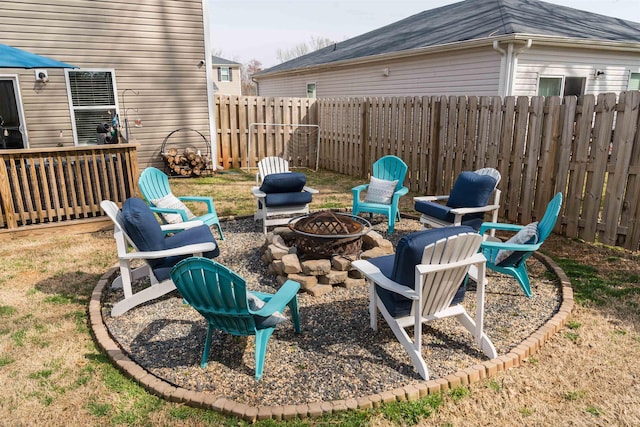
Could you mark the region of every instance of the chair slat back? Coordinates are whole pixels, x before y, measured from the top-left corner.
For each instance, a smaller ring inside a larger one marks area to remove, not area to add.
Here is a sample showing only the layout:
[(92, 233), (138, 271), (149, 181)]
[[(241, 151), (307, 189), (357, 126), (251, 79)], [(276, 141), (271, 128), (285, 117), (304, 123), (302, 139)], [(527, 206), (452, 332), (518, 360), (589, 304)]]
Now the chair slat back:
[(538, 243), (542, 243), (549, 235), (555, 226), (559, 215), (562, 203), (562, 193), (558, 192), (554, 197), (549, 203), (545, 212), (542, 218), (538, 224), (538, 235), (539, 233)]
[(265, 176), (270, 174), (279, 173), (289, 172), (289, 165), (288, 161), (280, 157), (274, 156), (270, 156), (264, 158), (259, 161), (258, 166), (258, 172), (260, 183), (264, 178)]
[(206, 319), (209, 324), (230, 334), (238, 336), (255, 335), (256, 327), (253, 315), (249, 311), (247, 302), (246, 281), (229, 269), (213, 261), (203, 258), (193, 257), (179, 263), (175, 268), (172, 277), (177, 288), (185, 300), (191, 305)]
[(422, 288), (421, 311), (423, 316), (427, 317), (446, 309), (451, 303), (460, 285), (464, 279), (472, 263), (477, 262), (474, 258), (478, 251), (482, 242), (482, 237), (476, 233), (464, 233), (440, 240), (424, 248), (422, 264), (451, 264), (450, 268), (426, 274), (422, 278)]
[(116, 243), (117, 250), (119, 255), (123, 255), (127, 253), (127, 244), (137, 251), (139, 250), (131, 238), (127, 235), (122, 218), (122, 214), (117, 204), (109, 200), (104, 200), (100, 203), (101, 207), (114, 224), (114, 236)]
[(171, 191), (168, 178), (166, 174), (158, 169), (153, 167), (147, 167), (142, 172), (138, 181), (138, 186), (143, 196), (147, 202), (151, 203), (151, 200), (157, 200), (171, 193)]
[(399, 180), (396, 187), (396, 191), (402, 188), (404, 184), (404, 180), (408, 169), (408, 167), (404, 161), (396, 156), (388, 155), (377, 160), (372, 167), (372, 175), (377, 178), (389, 181)]
[(477, 174), (482, 175), (487, 175), (493, 177), (496, 181), (496, 188), (499, 183), (501, 179), (501, 175), (499, 171), (497, 169), (493, 168), (482, 168), (475, 171), (473, 171)]

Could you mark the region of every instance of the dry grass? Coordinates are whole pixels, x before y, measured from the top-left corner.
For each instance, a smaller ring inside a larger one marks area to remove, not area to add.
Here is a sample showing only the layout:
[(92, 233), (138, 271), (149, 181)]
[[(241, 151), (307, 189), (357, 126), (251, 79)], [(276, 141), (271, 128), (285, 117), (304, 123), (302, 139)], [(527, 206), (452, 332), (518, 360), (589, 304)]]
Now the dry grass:
[[(4, 243), (0, 256), (0, 425), (238, 425), (238, 420), (226, 418), (214, 412), (193, 409), (155, 398), (119, 374), (95, 347), (86, 324), (86, 311), (88, 298), (99, 277), (117, 261), (111, 231), (79, 235), (57, 235)], [(571, 277), (579, 303), (568, 325), (523, 366), (460, 391), (448, 394), (433, 415), (420, 421), (425, 425), (640, 425), (640, 339), (639, 330), (640, 278), (640, 258), (638, 254), (553, 236), (544, 246), (544, 251), (557, 259)], [(174, 180), (172, 185), (176, 194), (214, 195), (219, 215), (249, 214), (254, 210), (249, 188), (254, 182), (253, 176), (231, 172), (201, 180)], [(314, 200), (313, 208), (350, 206), (350, 188), (361, 180), (321, 172), (309, 174), (310, 184), (322, 191)], [(299, 422), (295, 425), (314, 424), (392, 425), (389, 414), (383, 411), (320, 420)], [(395, 409), (407, 425), (415, 418), (408, 411), (414, 406), (400, 406)], [(410, 197), (404, 197), (404, 211), (410, 211)]]

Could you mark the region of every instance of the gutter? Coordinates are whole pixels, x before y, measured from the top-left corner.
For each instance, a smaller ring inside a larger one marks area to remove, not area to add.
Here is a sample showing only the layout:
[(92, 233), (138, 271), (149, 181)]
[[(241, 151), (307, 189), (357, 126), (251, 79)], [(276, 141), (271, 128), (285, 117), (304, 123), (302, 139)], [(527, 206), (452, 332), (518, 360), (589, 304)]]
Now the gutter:
[(622, 42), (586, 39), (578, 39), (566, 37), (539, 35), (525, 33), (486, 37), (469, 41), (457, 42), (411, 49), (406, 50), (337, 61), (278, 71), (261, 73), (254, 76), (254, 78), (290, 76), (313, 72), (327, 71), (344, 68), (356, 65), (365, 65), (394, 60), (408, 58), (435, 53), (469, 49), (479, 47), (492, 46), (494, 42), (503, 43), (512, 43), (518, 41), (535, 41), (537, 46), (550, 46), (574, 48), (597, 49), (615, 51), (635, 52), (640, 54), (640, 42)]
[(514, 51), (514, 42), (509, 43), (506, 51), (499, 46), (499, 40), (493, 40), (493, 49), (500, 53), (504, 60), (504, 67), (501, 71), (499, 86), (499, 96), (508, 96), (512, 94), (515, 80), (515, 74), (517, 67), (517, 58), (520, 53), (528, 49), (532, 46), (532, 39), (529, 37), (523, 47)]

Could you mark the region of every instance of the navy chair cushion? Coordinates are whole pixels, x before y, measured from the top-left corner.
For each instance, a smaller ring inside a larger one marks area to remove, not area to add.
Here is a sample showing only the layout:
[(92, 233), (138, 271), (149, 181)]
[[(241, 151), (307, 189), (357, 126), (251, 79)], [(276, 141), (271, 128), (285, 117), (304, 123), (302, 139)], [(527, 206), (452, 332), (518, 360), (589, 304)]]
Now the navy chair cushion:
[(149, 207), (146, 202), (138, 198), (129, 198), (124, 202), (121, 210), (123, 225), (127, 234), (132, 240), (140, 251), (155, 251), (165, 249), (164, 242), (164, 235), (156, 217)]
[(265, 199), (265, 203), (267, 207), (272, 207), (295, 206), (305, 205), (312, 202), (312, 194), (303, 190), (298, 192), (284, 193), (267, 193)]
[(464, 171), (457, 178), (446, 205), (452, 208), (477, 207), (488, 205), (489, 199), (496, 185), (496, 179), (487, 175), (480, 175), (474, 172), (468, 171)]
[(306, 184), (306, 177), (304, 174), (296, 172), (287, 172), (285, 173), (279, 173), (266, 175), (261, 185), (260, 190), (267, 194), (274, 193), (287, 193), (300, 192)]
[[(475, 231), (471, 228), (464, 226), (454, 226), (426, 230), (412, 233), (402, 237), (398, 243), (395, 254), (368, 260), (380, 269), (382, 274), (395, 282), (414, 289), (415, 283), (415, 266), (421, 263), (425, 246), (434, 243), (438, 240), (462, 233)], [(412, 301), (397, 294), (380, 287), (376, 286), (378, 296), (393, 317), (399, 317), (409, 315), (411, 310)], [(461, 302), (464, 297), (466, 279), (464, 280), (453, 301), (452, 305)]]
[[(156, 251), (175, 248), (192, 244), (212, 242), (216, 242), (208, 226), (203, 225), (182, 231), (166, 238), (155, 216), (146, 203), (139, 198), (130, 198), (125, 201), (122, 208), (122, 215), (125, 231), (140, 251)], [(170, 270), (177, 262), (191, 255), (183, 255), (147, 260), (158, 280), (162, 281), (170, 277)], [(204, 257), (213, 258), (219, 256), (219, 249), (216, 244), (216, 249), (203, 254)]]
[[(171, 249), (193, 244), (214, 242), (212, 243), (216, 243), (216, 247), (213, 251), (204, 252), (201, 256), (212, 259), (220, 255), (220, 251), (215, 239), (209, 227), (203, 224), (203, 225), (181, 231), (165, 239), (165, 249)], [(169, 278), (171, 269), (180, 261), (191, 256), (190, 254), (188, 255), (173, 256), (159, 259), (149, 260), (149, 263), (152, 267), (154, 274), (159, 281), (162, 281)]]

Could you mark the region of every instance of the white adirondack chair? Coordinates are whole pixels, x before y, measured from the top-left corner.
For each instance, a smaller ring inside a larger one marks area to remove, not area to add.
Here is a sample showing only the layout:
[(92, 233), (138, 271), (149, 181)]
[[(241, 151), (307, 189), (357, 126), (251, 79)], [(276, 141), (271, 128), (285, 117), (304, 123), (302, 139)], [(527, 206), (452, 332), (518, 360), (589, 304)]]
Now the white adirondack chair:
[[(415, 209), (421, 212), (420, 222), (425, 226), (436, 227), (459, 226), (470, 216), (483, 216), (478, 214), (491, 213), (491, 222), (497, 222), (500, 205), (500, 199), (501, 193), (497, 186), (501, 179), (501, 174), (494, 168), (483, 168), (473, 171), (476, 175), (493, 177), (496, 183), (491, 190), (494, 199), (483, 206), (461, 206), (447, 207), (436, 204), (439, 203), (448, 203), (460, 195), (454, 195), (454, 191), (468, 195), (463, 197), (469, 199), (469, 194), (473, 194), (477, 188), (470, 187), (466, 185), (457, 187), (452, 190), (451, 194), (435, 196), (422, 196), (414, 197), (414, 202), (423, 202), (423, 206), (428, 208), (430, 205), (432, 209), (428, 209), (428, 213), (421, 207), (420, 203), (416, 203)], [(476, 231), (484, 220), (479, 219)], [(494, 236), (495, 232), (490, 235)]]
[(258, 171), (256, 175), (256, 185), (251, 190), (253, 195), (256, 199), (257, 205), (256, 211), (254, 215), (254, 220), (263, 222), (263, 232), (267, 234), (267, 227), (273, 225), (286, 224), (292, 217), (309, 214), (309, 202), (312, 200), (310, 196), (301, 201), (299, 197), (302, 193), (317, 194), (318, 190), (304, 185), (300, 191), (289, 193), (291, 196), (291, 203), (271, 205), (267, 197), (268, 193), (261, 190), (261, 186), (267, 176), (274, 174), (290, 173), (288, 160), (275, 156), (270, 156), (259, 161), (258, 166)]
[[(113, 201), (103, 200), (100, 205), (104, 211), (114, 223), (114, 236), (116, 244), (120, 274), (112, 283), (112, 288), (123, 288), (124, 298), (113, 306), (111, 312), (112, 317), (118, 316), (143, 303), (160, 297), (176, 289), (172, 279), (158, 280), (147, 260), (186, 255), (201, 256), (206, 252), (215, 250), (217, 246), (214, 242), (192, 244), (176, 248), (150, 252), (146, 251), (139, 251), (132, 239), (126, 234), (120, 209)], [(161, 225), (162, 232), (176, 232), (204, 225), (201, 221), (190, 221), (181, 223)], [(132, 282), (148, 276), (152, 285), (136, 293), (132, 293)], [(144, 264), (134, 269), (131, 262), (135, 260), (143, 260)]]
[[(477, 344), (490, 359), (498, 356), (493, 344), (483, 330), (485, 272), (485, 257), (478, 251), (483, 239), (478, 233), (464, 232), (437, 241), (424, 247), (421, 264), (415, 265), (415, 288), (399, 284), (385, 275), (376, 264), (375, 260), (356, 260), (351, 264), (365, 275), (370, 285), (370, 321), (372, 330), (377, 330), (377, 311), (379, 310), (391, 328), (396, 337), (406, 350), (421, 377), (425, 379), (429, 379), (429, 372), (422, 354), (422, 323), (447, 317), (455, 317), (475, 338)], [(475, 266), (474, 275), (477, 279), (477, 306), (475, 319), (471, 318), (461, 303), (450, 305), (471, 266)], [(381, 288), (390, 291), (395, 295), (411, 300), (410, 312), (394, 317), (380, 297)], [(406, 332), (407, 327), (413, 327), (413, 340)]]

